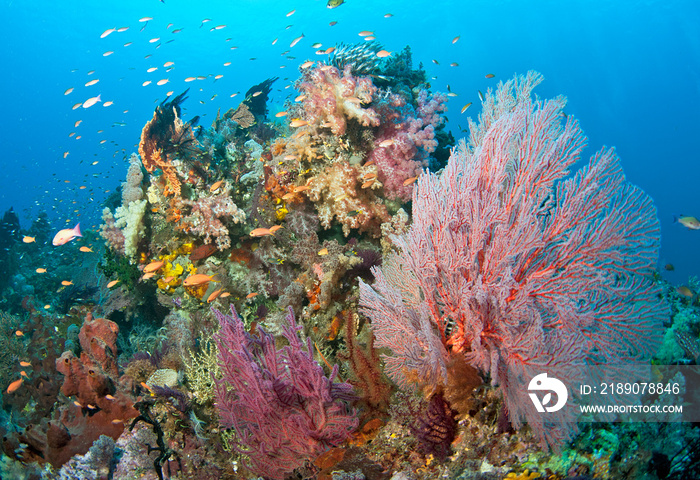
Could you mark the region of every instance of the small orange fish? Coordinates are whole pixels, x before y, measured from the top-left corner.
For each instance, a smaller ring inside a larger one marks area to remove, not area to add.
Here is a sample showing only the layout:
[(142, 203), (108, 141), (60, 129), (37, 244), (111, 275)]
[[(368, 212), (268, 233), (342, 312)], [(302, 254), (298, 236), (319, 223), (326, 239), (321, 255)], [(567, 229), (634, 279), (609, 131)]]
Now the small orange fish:
[(74, 285), (72, 281), (65, 280), (61, 282), (61, 285), (66, 286)]
[(259, 294), (255, 292), (252, 293), (250, 293), (244, 298), (249, 299), (251, 299), (257, 296)]
[(364, 37), (373, 35), (374, 32), (365, 30), (358, 33), (358, 35)]
[(329, 254), (328, 249), (324, 247), (316, 253), (320, 256), (324, 256)]
[(276, 117), (278, 118), (286, 116), (288, 113), (286, 111), (283, 111), (276, 113), (275, 116)]
[(24, 361), (20, 361), (20, 366), (25, 367), (30, 367), (32, 363)]
[(120, 280), (112, 280), (114, 281), (110, 281), (107, 285), (107, 288), (111, 288), (118, 284)]
[(315, 62), (310, 60), (305, 62), (300, 66), (301, 69), (305, 69), (311, 67)]
[(324, 52), (324, 54), (329, 54), (336, 50), (336, 47), (328, 47)]
[(251, 230), (250, 235), (252, 237), (263, 237), (267, 235), (274, 235), (274, 233), (271, 228), (264, 228), (260, 227), (262, 228), (258, 228)]
[(389, 57), (391, 54), (392, 53), (385, 50), (381, 50), (376, 53), (377, 57), (382, 58)]
[(82, 403), (81, 405), (78, 401), (74, 401), (73, 404), (78, 407), (81, 408), (83, 408)]
[(490, 79), (495, 77), (495, 75), (493, 74), (487, 74), (486, 73), (485, 78)]
[(45, 304), (43, 308), (46, 310), (49, 310), (51, 307), (51, 305), (49, 304)]
[(409, 178), (405, 180), (404, 180), (403, 184), (404, 186), (408, 186), (412, 184), (416, 181), (418, 177), (416, 176), (414, 177)]
[(24, 380), (23, 379), (19, 379), (14, 381), (8, 386), (7, 391), (8, 394), (12, 393), (19, 389), (19, 388), (22, 384)]
[(294, 101), (297, 102), (298, 102), (302, 101), (306, 99), (306, 95), (304, 94), (297, 96)]
[(110, 394), (106, 394), (108, 395), (105, 395), (105, 398), (111, 401), (114, 401), (115, 399), (115, 397)]
[(98, 407), (95, 407), (95, 406), (91, 404), (86, 404), (87, 408), (91, 410), (94, 410)]
[(294, 186), (293, 189), (294, 193), (297, 193), (305, 191), (310, 189), (310, 187), (305, 185), (301, 186)]
[(167, 284), (174, 280), (176, 278), (173, 276), (169, 276), (164, 278), (163, 277), (163, 282)]
[(25, 371), (21, 371), (20, 374), (22, 377), (29, 378), (28, 374)]
[(222, 292), (222, 289), (218, 289), (211, 293), (207, 299), (207, 302), (210, 303), (220, 296)]
[(342, 325), (342, 319), (338, 316), (334, 316), (329, 329), (328, 333), (326, 337), (327, 340), (331, 341), (336, 339)]
[(394, 140), (392, 139), (388, 139), (379, 143), (379, 147), (385, 148), (393, 145), (394, 144)]
[(81, 246), (79, 250), (82, 252), (87, 253), (93, 253), (93, 250), (90, 248), (86, 246)]
[(36, 241), (35, 237), (25, 236), (24, 236), (22, 241), (24, 242), (22, 243), (32, 243)]
[(64, 91), (64, 95), (67, 95), (71, 93), (71, 92), (75, 89), (71, 87)]
[(153, 261), (144, 267), (143, 272), (146, 273), (156, 272), (158, 270), (163, 266), (165, 262), (163, 261)]
[(72, 240), (77, 237), (82, 237), (80, 226), (80, 222), (72, 229), (64, 229), (59, 231), (54, 237), (52, 242), (54, 246), (59, 246), (64, 244)]
[(19, 337), (23, 337), (24, 335), (24, 333), (22, 331), (18, 330), (15, 333), (15, 335)]
[(308, 125), (308, 122), (304, 120), (296, 118), (291, 121), (290, 124), (291, 127), (296, 128)]
[(141, 279), (144, 281), (154, 277), (157, 274), (154, 272), (150, 272), (144, 274)]
[(36, 271), (36, 273), (45, 273), (48, 271), (44, 268), (37, 268)]
[(220, 180), (211, 185), (210, 189), (209, 189), (211, 193), (215, 192), (217, 190), (223, 185), (224, 181), (225, 180)]
[(111, 421), (114, 424), (124, 423), (124, 421), (120, 419), (116, 419), (116, 418)]
[(364, 174), (362, 178), (365, 180), (374, 179), (376, 179), (377, 175), (376, 173), (370, 172), (365, 174)]
[(229, 292), (223, 292), (220, 296), (221, 298), (225, 298), (231, 295), (230, 294)]
[(196, 274), (188, 277), (184, 280), (183, 285), (186, 286), (194, 286), (203, 284), (212, 281), (217, 281), (212, 279), (218, 274), (209, 275), (201, 274)]

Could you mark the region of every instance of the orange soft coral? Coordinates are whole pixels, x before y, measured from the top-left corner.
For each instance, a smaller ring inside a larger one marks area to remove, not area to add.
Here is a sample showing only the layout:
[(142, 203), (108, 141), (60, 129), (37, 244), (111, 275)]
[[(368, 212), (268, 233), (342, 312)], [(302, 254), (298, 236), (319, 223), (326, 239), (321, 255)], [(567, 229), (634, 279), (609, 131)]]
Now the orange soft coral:
[(157, 138), (152, 133), (153, 127), (158, 118), (158, 112), (155, 111), (152, 119), (144, 126), (142, 132), (138, 150), (143, 166), (148, 172), (152, 172), (158, 168), (162, 170), (166, 183), (163, 193), (165, 196), (172, 195), (179, 196), (181, 191), (180, 185), (175, 168), (165, 154), (165, 160), (163, 157), (163, 150), (158, 145)]

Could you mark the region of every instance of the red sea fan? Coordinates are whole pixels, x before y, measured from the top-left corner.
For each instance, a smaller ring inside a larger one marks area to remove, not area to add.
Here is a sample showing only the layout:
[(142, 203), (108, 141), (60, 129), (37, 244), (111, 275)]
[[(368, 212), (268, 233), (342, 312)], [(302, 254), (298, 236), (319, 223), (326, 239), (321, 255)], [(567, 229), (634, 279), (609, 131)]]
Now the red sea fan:
[(291, 307), (287, 316), (289, 324), (283, 328), (283, 334), (290, 344), (278, 350), (273, 337), (258, 327), (259, 335), (252, 335), (245, 331), (243, 323), (232, 305), (230, 317), (212, 308), (222, 327), (215, 337), (218, 348), (222, 379), (216, 382), (216, 404), (222, 426), (235, 429), (238, 444), (235, 448), (250, 459), (247, 466), (253, 473), (272, 479), (284, 479), (287, 474), (322, 453), (328, 448), (342, 444), (357, 426), (358, 422), (355, 412), (348, 408), (347, 402), (354, 398), (350, 384), (333, 382), (338, 370), (336, 365), (329, 378), (325, 376), (321, 367), (313, 359), (310, 339), (304, 344), (298, 337), (298, 330)]
[(524, 385), (511, 380), (529, 367), (566, 369), (581, 365), (634, 363), (648, 360), (660, 343), (661, 320), (667, 316), (667, 307), (659, 301), (660, 288), (653, 281), (659, 246), (659, 225), (651, 198), (625, 180), (617, 155), (610, 149), (596, 153), (586, 167), (569, 177), (569, 170), (578, 160), (587, 140), (575, 119), (563, 116), (564, 97), (546, 101), (531, 99), (531, 90), (542, 80), (538, 74), (532, 73), (500, 85), (496, 93), (487, 94), (479, 124), (470, 124), (471, 137), (469, 145), (462, 142), (451, 157), (443, 175), (427, 174), (420, 177), (413, 198), (414, 221), (407, 235), (392, 237), (399, 251), (385, 259), (382, 267), (373, 269), (376, 280), (373, 288), (361, 282), (361, 307), (372, 320), (377, 346), (391, 349), (394, 353), (386, 358), (387, 373), (404, 388), (416, 377), (434, 385), (445, 383), (447, 350), (463, 354), (466, 361), (498, 384), (515, 427), (525, 419), (545, 443), (557, 444), (571, 436), (576, 425), (549, 428), (530, 402), (517, 401)]

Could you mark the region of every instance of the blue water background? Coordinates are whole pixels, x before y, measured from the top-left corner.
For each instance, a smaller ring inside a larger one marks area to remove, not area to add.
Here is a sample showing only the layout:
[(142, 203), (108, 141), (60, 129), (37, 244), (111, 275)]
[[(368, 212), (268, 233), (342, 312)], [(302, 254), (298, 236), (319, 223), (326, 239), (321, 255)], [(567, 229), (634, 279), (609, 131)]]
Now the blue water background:
[[(370, 29), (387, 50), (397, 51), (410, 44), (415, 64), (422, 62), (429, 73), (433, 89), (458, 93), (449, 103), (449, 128), (460, 138), (468, 117), (479, 113), (477, 92), (496, 86), (497, 81), (534, 69), (544, 74), (545, 82), (536, 91), (542, 98), (563, 94), (570, 100), (566, 112), (577, 117), (590, 140), (586, 158), (603, 145), (616, 146), (628, 178), (654, 197), (662, 225), (662, 264), (672, 263), (677, 270), (662, 274), (677, 284), (700, 272), (700, 231), (687, 230), (672, 220), (679, 214), (700, 216), (699, 180), (700, 98), (700, 2), (694, 1), (389, 1), (349, 0), (337, 9), (326, 9), (326, 1), (234, 1), (132, 0), (116, 2), (80, 1), (15, 1), (0, 1), (0, 90), (2, 97), (0, 117), (0, 214), (13, 205), (26, 228), (41, 209), (47, 210), (57, 229), (80, 220), (85, 228), (97, 227), (106, 190), (114, 190), (126, 175), (126, 157), (137, 148), (140, 130), (169, 90), (178, 93), (190, 87), (190, 98), (184, 103), (185, 119), (201, 114), (203, 125), (210, 125), (218, 112), (237, 106), (249, 86), (278, 75), (270, 111), (281, 111), (284, 100), (296, 94), (288, 86), (298, 77), (298, 66), (307, 59), (320, 60), (310, 45), (321, 41), (324, 49), (338, 42), (363, 42), (358, 32)], [(70, 109), (74, 104), (99, 94), (113, 106)], [(105, 29), (129, 26), (128, 31), (99, 38)], [(207, 76), (206, 80), (184, 83), (188, 76)], [(475, 103), (464, 115), (459, 111), (466, 102)], [(175, 61), (175, 68), (168, 73), (162, 64)], [(305, 37), (292, 49), (289, 44), (303, 33)], [(86, 81), (99, 78), (98, 84), (85, 88)], [(156, 86), (157, 80), (169, 78), (167, 85)], [(148, 15), (154, 20), (139, 23), (139, 19)], [(71, 131), (83, 138), (69, 138)]]

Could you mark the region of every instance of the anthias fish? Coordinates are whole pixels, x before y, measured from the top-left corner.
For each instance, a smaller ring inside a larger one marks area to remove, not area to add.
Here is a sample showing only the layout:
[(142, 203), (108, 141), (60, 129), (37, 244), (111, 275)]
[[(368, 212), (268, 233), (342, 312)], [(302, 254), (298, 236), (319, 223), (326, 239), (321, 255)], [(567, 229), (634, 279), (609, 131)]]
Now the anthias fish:
[(52, 242), (54, 246), (58, 246), (63, 245), (77, 237), (82, 237), (80, 226), (79, 222), (74, 228), (70, 229), (64, 229), (59, 231), (55, 236)]

